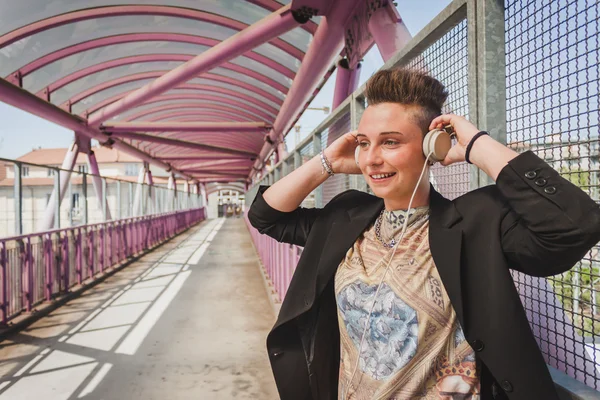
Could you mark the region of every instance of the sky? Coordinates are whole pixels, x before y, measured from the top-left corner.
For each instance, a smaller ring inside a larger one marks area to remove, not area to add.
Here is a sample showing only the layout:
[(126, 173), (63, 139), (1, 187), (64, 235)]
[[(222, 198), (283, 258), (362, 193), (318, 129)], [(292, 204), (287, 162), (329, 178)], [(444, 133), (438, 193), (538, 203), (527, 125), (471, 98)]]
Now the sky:
[[(0, 158), (15, 159), (37, 147), (46, 148), (68, 147), (73, 142), (73, 132), (37, 117), (0, 102), (0, 154)], [(451, 0), (396, 0), (397, 8), (411, 34), (414, 36), (451, 2)], [(363, 84), (367, 79), (383, 65), (383, 61), (375, 45), (363, 60), (359, 86)], [(301, 138), (310, 133), (328, 115), (321, 111), (307, 110), (299, 121)], [(309, 106), (315, 108), (330, 107), (333, 99), (333, 89), (335, 81), (334, 73)], [(295, 146), (295, 132), (292, 128), (286, 142), (290, 151)]]

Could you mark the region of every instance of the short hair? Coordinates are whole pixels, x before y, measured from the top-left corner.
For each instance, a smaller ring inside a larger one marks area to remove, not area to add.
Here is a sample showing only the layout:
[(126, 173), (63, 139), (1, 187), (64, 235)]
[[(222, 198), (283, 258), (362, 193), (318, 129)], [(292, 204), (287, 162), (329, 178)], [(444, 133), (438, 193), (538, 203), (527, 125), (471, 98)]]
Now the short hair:
[(428, 130), (431, 121), (442, 113), (442, 107), (448, 96), (448, 92), (442, 83), (436, 79), (422, 72), (416, 70), (403, 68), (395, 68), (377, 71), (368, 81), (366, 87), (366, 95), (369, 106), (384, 103), (395, 103), (407, 106), (417, 106), (421, 109), (414, 114), (415, 121), (425, 134)]

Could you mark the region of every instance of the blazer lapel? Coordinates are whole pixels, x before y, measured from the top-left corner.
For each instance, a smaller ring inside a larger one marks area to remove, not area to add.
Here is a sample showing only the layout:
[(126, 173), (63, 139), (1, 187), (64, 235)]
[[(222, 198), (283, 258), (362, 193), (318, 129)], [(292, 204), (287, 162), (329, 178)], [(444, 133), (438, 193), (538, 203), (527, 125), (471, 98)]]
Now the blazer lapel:
[(464, 328), (464, 320), (460, 272), (461, 260), (462, 230), (457, 224), (462, 218), (456, 209), (454, 203), (440, 195), (436, 190), (431, 187), (430, 196), (430, 227), (429, 232), (430, 248), (435, 264), (459, 321)]
[(316, 283), (315, 298), (318, 297), (335, 273), (339, 265), (346, 253), (366, 228), (373, 223), (385, 205), (382, 199), (371, 195), (366, 195), (365, 199), (360, 199), (357, 205), (349, 209), (340, 211), (340, 217), (334, 221), (326, 239), (318, 271)]

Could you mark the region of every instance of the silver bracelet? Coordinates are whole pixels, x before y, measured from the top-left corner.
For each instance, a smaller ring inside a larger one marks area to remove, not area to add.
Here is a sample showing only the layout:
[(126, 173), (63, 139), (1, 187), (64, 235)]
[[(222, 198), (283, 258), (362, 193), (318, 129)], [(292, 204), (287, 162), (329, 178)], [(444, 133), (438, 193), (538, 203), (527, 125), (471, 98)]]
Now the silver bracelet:
[(322, 173), (323, 175), (325, 171), (327, 172), (329, 176), (333, 176), (334, 174), (333, 170), (323, 151), (321, 151), (320, 154), (321, 161), (322, 167)]

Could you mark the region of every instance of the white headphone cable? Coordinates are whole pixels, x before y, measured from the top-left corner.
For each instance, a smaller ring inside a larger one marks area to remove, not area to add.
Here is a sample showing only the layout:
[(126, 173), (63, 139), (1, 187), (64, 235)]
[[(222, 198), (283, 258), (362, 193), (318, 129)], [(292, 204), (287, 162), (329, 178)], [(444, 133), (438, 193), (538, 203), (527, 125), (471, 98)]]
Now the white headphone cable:
[[(354, 369), (350, 379), (347, 384), (346, 396), (351, 388), (352, 382), (357, 371), (361, 355), (362, 346), (369, 327), (370, 318), (372, 314), (381, 286), (386, 276), (398, 246), (401, 242), (406, 231), (408, 220), (408, 216), (405, 217), (400, 237), (394, 247), (391, 255), (387, 263), (386, 268), (376, 290), (374, 297), (361, 339), (358, 349), (358, 354)], [(408, 207), (407, 212), (410, 212), (411, 207), (414, 197), (423, 177), (425, 171), (428, 164), (429, 157), (434, 153), (431, 151), (426, 158), (421, 174), (411, 196)], [(344, 396), (342, 396), (343, 399), (348, 399)]]

